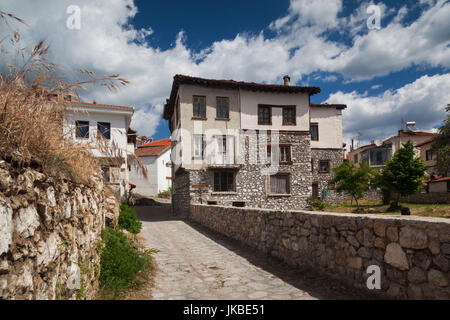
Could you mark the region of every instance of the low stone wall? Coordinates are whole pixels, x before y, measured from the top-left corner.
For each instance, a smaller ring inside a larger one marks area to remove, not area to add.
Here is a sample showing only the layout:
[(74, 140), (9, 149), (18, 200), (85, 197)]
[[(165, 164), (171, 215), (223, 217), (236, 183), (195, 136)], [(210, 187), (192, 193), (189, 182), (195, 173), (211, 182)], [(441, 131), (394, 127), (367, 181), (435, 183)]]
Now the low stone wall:
[(112, 222), (117, 219), (119, 208), (116, 199), (105, 195), (101, 178), (95, 178), (90, 187), (48, 177), (34, 169), (13, 169), (10, 164), (0, 159), (0, 299), (95, 299), (98, 287), (98, 277), (100, 270), (100, 248), (101, 231), (106, 220)]
[(445, 204), (450, 204), (450, 192), (431, 192), (429, 193), (418, 193), (404, 197), (401, 197), (399, 201), (409, 203), (428, 204), (438, 204), (436, 203)]
[[(227, 236), (242, 242), (261, 251), (280, 258), (292, 266), (310, 269), (340, 281), (365, 293), (384, 298), (411, 299), (425, 298), (432, 299), (450, 299), (449, 275), (450, 263), (450, 221), (442, 218), (408, 217), (327, 213), (302, 211), (284, 211), (199, 205), (191, 205), (190, 219)], [(372, 275), (367, 272), (367, 268), (372, 265), (378, 266), (380, 270), (380, 289), (368, 290), (367, 285), (367, 278)]]

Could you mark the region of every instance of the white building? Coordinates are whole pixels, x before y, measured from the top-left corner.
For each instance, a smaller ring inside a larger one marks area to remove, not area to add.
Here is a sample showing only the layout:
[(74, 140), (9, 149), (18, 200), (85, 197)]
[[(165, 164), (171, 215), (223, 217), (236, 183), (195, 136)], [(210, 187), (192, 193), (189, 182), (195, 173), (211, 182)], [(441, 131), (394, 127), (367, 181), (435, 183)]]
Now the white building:
[(71, 135), (76, 142), (89, 145), (94, 156), (100, 158), (103, 172), (105, 180), (123, 197), (128, 189), (128, 159), (127, 155), (132, 154), (134, 147), (133, 142), (134, 134), (129, 141), (128, 136), (129, 128), (134, 111), (133, 107), (90, 103), (74, 101), (64, 103), (65, 111), (65, 134)]
[(163, 139), (158, 141), (154, 141), (150, 143), (139, 146), (135, 151), (135, 155), (139, 157), (147, 170), (147, 179), (143, 175), (142, 170), (136, 170), (136, 168), (132, 167), (130, 173), (130, 183), (137, 185), (133, 192), (145, 196), (155, 196), (159, 193), (168, 190), (171, 186), (171, 164), (170, 160), (171, 154), (171, 141), (168, 139)]

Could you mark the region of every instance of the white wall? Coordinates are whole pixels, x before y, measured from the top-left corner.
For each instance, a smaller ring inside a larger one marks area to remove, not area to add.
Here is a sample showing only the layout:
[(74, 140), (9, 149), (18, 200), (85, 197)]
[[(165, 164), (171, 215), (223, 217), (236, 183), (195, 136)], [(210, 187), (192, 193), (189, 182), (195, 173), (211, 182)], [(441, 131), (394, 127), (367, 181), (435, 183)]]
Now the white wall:
[[(308, 93), (302, 94), (273, 93), (246, 91), (248, 90), (240, 90), (241, 112), (241, 129), (280, 130), (290, 130), (309, 131), (309, 97)], [(272, 125), (258, 125), (258, 104), (280, 105), (278, 106), (289, 105), (296, 105), (296, 125), (282, 125), (282, 108), (272, 108)]]
[(132, 166), (130, 173), (130, 183), (135, 184), (136, 188), (132, 191), (145, 196), (156, 196), (159, 192), (166, 191), (171, 185), (171, 180), (165, 177), (171, 177), (171, 167), (166, 165), (170, 160), (170, 149), (159, 156), (141, 156), (142, 163), (147, 169), (147, 179), (141, 174), (143, 173)]
[(319, 141), (311, 141), (311, 148), (342, 148), (343, 142), (342, 129), (342, 111), (332, 107), (311, 107), (310, 114), (311, 112), (311, 123), (318, 123)]

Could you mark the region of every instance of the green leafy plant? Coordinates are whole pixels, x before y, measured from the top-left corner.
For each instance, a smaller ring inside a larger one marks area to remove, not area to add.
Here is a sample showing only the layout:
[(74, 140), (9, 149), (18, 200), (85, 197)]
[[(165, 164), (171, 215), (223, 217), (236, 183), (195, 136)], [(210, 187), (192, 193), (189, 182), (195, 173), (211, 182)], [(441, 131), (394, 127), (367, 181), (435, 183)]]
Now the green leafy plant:
[(438, 133), (435, 138), (432, 147), (436, 151), (437, 159), (436, 163), (437, 171), (443, 176), (450, 176), (450, 104), (446, 108), (447, 113), (447, 117), (444, 121), (444, 126), (440, 127)]
[(146, 281), (148, 272), (152, 268), (151, 255), (151, 251), (141, 249), (133, 240), (127, 237), (120, 231), (107, 228), (102, 231), (102, 238), (104, 245), (101, 256), (101, 268), (99, 281), (101, 290), (101, 297), (114, 299), (119, 298), (129, 289), (141, 286), (143, 282), (142, 277)]
[(313, 208), (313, 210), (323, 211), (326, 207), (326, 202), (320, 199), (312, 197), (309, 197), (307, 200), (308, 204)]
[(416, 193), (422, 188), (424, 175), (425, 173), (426, 167), (421, 159), (415, 157), (414, 147), (410, 140), (402, 146), (403, 147), (396, 151), (392, 159), (386, 162), (385, 167), (382, 172), (381, 182), (383, 187), (389, 190), (397, 195), (392, 206), (394, 208), (398, 208), (398, 204), (400, 197)]
[(121, 204), (120, 207), (120, 212), (118, 222), (119, 227), (124, 229), (131, 233), (136, 234), (140, 232), (142, 227), (142, 224), (138, 219), (136, 215), (136, 211), (131, 207), (125, 204)]
[(359, 206), (358, 199), (362, 198), (365, 191), (369, 189), (370, 183), (374, 176), (372, 171), (369, 166), (365, 163), (361, 163), (360, 167), (356, 168), (353, 163), (347, 162), (349, 161), (344, 161), (341, 165), (333, 169), (335, 176), (329, 183), (334, 183), (336, 186), (336, 191), (339, 193), (346, 192), (350, 194), (351, 198), (355, 200), (357, 207), (357, 211), (359, 211)]

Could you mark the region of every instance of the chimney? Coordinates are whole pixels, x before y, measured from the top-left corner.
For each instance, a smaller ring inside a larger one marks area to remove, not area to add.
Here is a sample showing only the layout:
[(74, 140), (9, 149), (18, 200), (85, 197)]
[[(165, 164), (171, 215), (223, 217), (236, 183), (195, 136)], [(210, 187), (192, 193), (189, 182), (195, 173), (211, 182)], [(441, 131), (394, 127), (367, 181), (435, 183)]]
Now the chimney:
[(354, 148), (354, 139), (351, 139), (351, 150), (355, 149)]
[(285, 87), (286, 86), (290, 86), (290, 79), (289, 75), (285, 75), (283, 78), (284, 82)]

